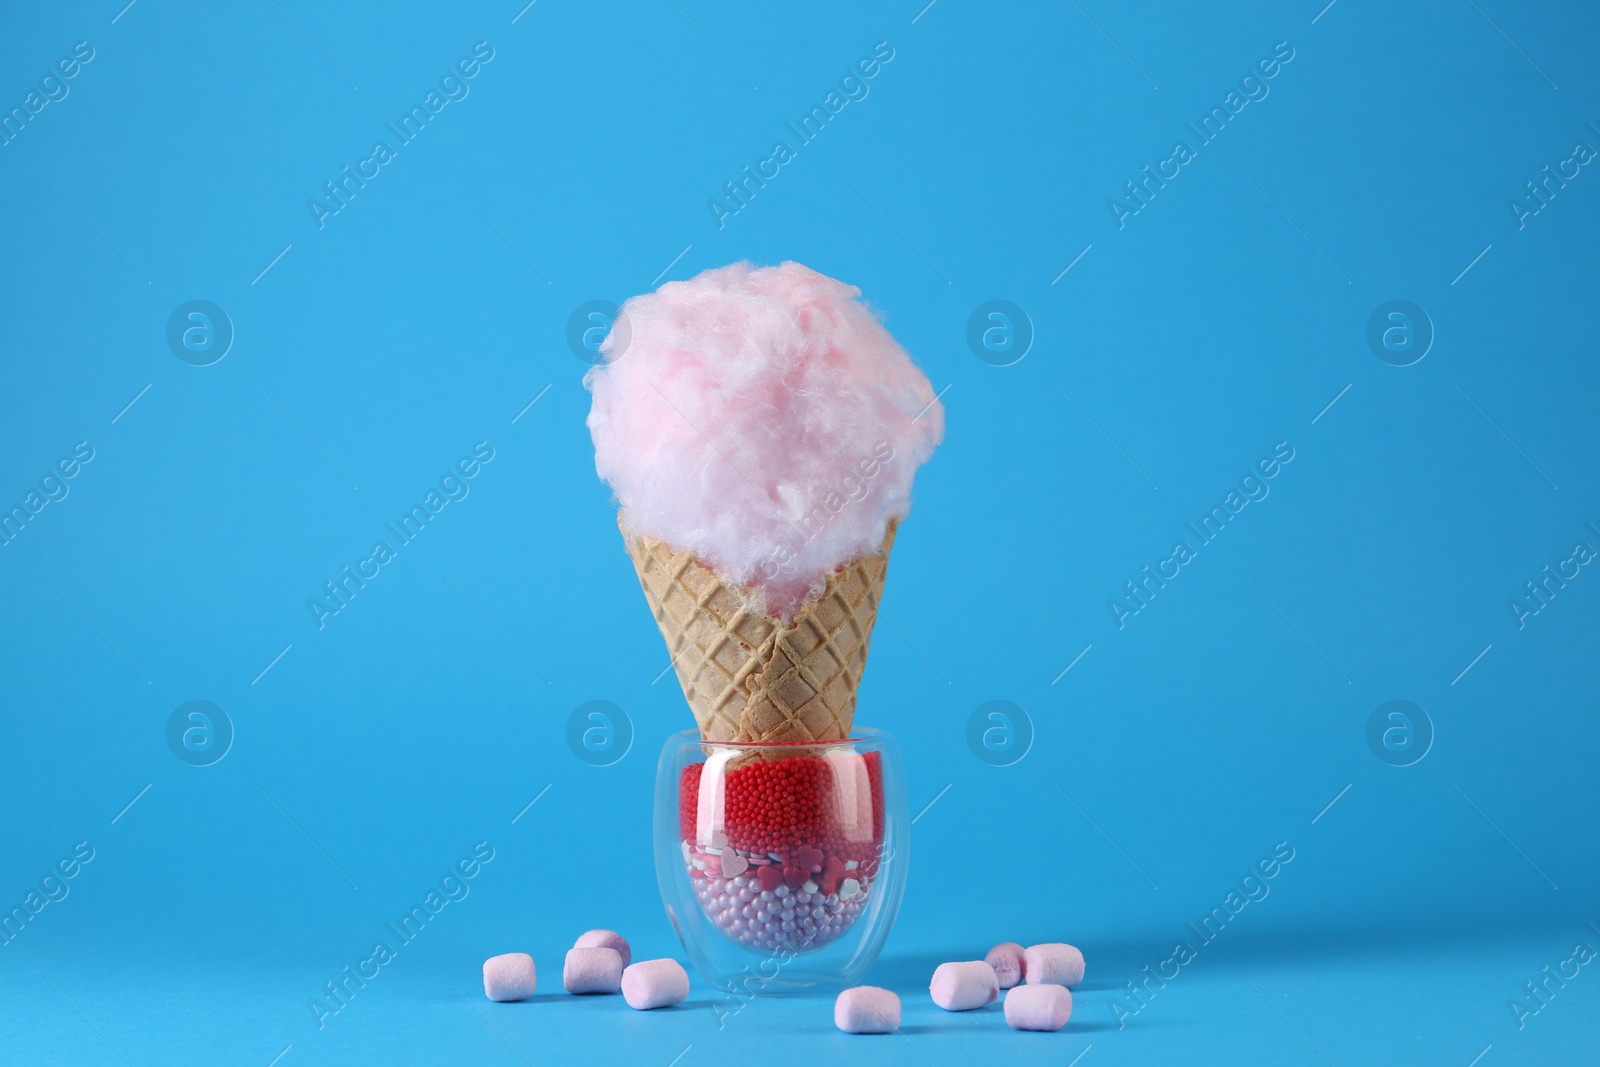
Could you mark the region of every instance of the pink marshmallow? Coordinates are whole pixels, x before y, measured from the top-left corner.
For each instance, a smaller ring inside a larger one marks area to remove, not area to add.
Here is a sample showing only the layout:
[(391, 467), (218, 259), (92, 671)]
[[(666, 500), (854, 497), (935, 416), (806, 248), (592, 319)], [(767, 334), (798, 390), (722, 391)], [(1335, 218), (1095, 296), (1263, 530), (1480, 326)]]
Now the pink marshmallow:
[(593, 948), (600, 947), (614, 949), (621, 957), (622, 966), (626, 968), (632, 961), (631, 950), (628, 942), (620, 935), (611, 930), (597, 929), (582, 934), (574, 943), (574, 948)]
[(630, 964), (622, 973), (620, 987), (627, 1004), (637, 1010), (646, 1010), (677, 1005), (687, 998), (689, 987), (688, 975), (680, 963), (670, 959), (657, 959)]
[(937, 1005), (947, 1011), (964, 1011), (982, 1007), (997, 1000), (999, 987), (995, 971), (988, 963), (980, 961), (942, 963), (935, 971), (930, 986), (931, 997)]
[(1024, 953), (1024, 966), (1026, 982), (1030, 984), (1051, 984), (1070, 987), (1082, 982), (1085, 972), (1085, 963), (1081, 951), (1072, 945), (1061, 943), (1047, 943), (1028, 947)]
[(1004, 1012), (1008, 1025), (1017, 1030), (1046, 1031), (1058, 1031), (1068, 1022), (1072, 1011), (1072, 993), (1064, 986), (1052, 984), (1021, 985), (1010, 990), (1005, 997)]
[(1023, 947), (1017, 943), (1007, 942), (996, 945), (987, 953), (985, 960), (995, 971), (1000, 989), (1007, 990), (1020, 983), (1025, 976), (1025, 960)]
[(527, 953), (508, 953), (489, 958), (483, 965), (484, 993), (489, 1000), (501, 1002), (522, 1000), (533, 995), (536, 987), (536, 970), (534, 960)]
[(890, 1034), (899, 1028), (901, 1017), (901, 1001), (895, 993), (879, 987), (862, 986), (848, 989), (840, 993), (836, 1000), (834, 1012), (835, 1025), (841, 1031), (854, 1034)]
[(567, 991), (573, 994), (596, 993), (614, 994), (619, 991), (623, 969), (622, 955), (614, 949), (602, 947), (585, 947), (569, 950), (564, 958), (563, 983)]

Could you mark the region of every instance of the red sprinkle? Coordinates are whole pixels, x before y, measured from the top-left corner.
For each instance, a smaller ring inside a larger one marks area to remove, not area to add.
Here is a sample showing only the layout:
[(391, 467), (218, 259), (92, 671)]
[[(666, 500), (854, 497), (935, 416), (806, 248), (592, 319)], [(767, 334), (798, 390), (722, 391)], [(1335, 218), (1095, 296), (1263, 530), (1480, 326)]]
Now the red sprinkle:
[[(866, 796), (855, 796), (852, 784), (835, 780), (842, 767), (851, 778), (855, 777), (848, 761), (811, 756), (750, 762), (727, 775), (723, 783), (727, 842), (740, 851), (760, 858), (775, 852), (780, 858), (771, 875), (761, 877), (764, 889), (783, 883), (798, 887), (816, 867), (830, 868), (853, 859), (863, 868), (878, 855), (883, 839), (883, 801), (880, 754), (870, 753), (855, 757), (865, 769)], [(704, 763), (685, 766), (680, 782), (679, 805), (681, 837), (694, 842)], [(846, 797), (851, 799), (856, 810), (841, 810)]]

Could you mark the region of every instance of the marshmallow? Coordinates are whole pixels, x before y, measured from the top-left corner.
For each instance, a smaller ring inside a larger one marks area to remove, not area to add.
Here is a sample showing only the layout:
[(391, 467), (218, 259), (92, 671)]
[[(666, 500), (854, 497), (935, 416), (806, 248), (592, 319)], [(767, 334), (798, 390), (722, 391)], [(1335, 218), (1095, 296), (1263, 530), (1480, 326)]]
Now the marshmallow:
[(489, 958), (483, 965), (484, 992), (488, 999), (501, 1002), (522, 1000), (534, 994), (536, 986), (536, 970), (534, 960), (527, 953), (508, 953)]
[(836, 1000), (834, 1012), (835, 1025), (841, 1031), (854, 1034), (878, 1034), (891, 1033), (899, 1028), (901, 1017), (901, 1003), (897, 995), (889, 990), (877, 987), (861, 986), (848, 989), (840, 993)]
[(1067, 1023), (1072, 1011), (1072, 993), (1064, 986), (1052, 984), (1020, 985), (1007, 992), (1004, 1003), (1004, 1014), (1008, 1025), (1017, 1030), (1058, 1031)]
[(1023, 980), (1025, 973), (1024, 949), (1021, 945), (1009, 942), (997, 945), (988, 952), (984, 960), (995, 970), (1000, 990), (1008, 990)]
[(689, 987), (688, 975), (680, 963), (670, 959), (657, 959), (630, 964), (622, 973), (620, 987), (627, 1004), (638, 1011), (677, 1005), (687, 998)]
[(593, 993), (615, 994), (619, 991), (623, 967), (622, 956), (615, 949), (602, 947), (584, 947), (568, 950), (564, 961), (563, 984), (567, 991), (574, 994)]
[(632, 961), (631, 950), (628, 942), (618, 934), (610, 930), (596, 929), (582, 934), (574, 943), (574, 948), (591, 948), (600, 947), (613, 949), (620, 954), (622, 965), (625, 969)]
[(1082, 982), (1085, 972), (1085, 963), (1081, 951), (1072, 945), (1061, 943), (1047, 943), (1028, 947), (1024, 953), (1024, 970), (1027, 984), (1053, 984), (1063, 986), (1075, 986)]
[(988, 963), (981, 961), (942, 963), (935, 971), (929, 988), (933, 1002), (947, 1011), (964, 1011), (978, 1008), (997, 1000), (999, 986), (995, 971)]

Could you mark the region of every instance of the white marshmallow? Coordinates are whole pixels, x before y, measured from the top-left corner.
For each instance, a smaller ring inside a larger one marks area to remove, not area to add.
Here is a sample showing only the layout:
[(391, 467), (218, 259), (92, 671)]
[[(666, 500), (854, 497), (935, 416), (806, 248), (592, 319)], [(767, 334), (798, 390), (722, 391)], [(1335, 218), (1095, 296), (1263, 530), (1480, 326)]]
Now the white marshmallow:
[(901, 1002), (897, 995), (890, 991), (879, 987), (861, 986), (848, 989), (840, 993), (835, 1003), (834, 1018), (836, 1027), (843, 1032), (855, 1034), (890, 1034), (899, 1028), (901, 1017)]
[(646, 1010), (677, 1005), (686, 999), (689, 991), (689, 981), (686, 971), (676, 960), (658, 959), (634, 963), (624, 969), (621, 979), (621, 991), (628, 1005), (637, 1010)]
[(1085, 963), (1081, 951), (1072, 945), (1061, 943), (1046, 943), (1028, 947), (1024, 953), (1024, 965), (1026, 982), (1030, 984), (1052, 984), (1070, 987), (1082, 982), (1085, 972)]
[(567, 991), (574, 994), (595, 993), (615, 994), (619, 991), (623, 966), (621, 954), (614, 949), (603, 947), (585, 947), (568, 950), (564, 961), (563, 984)]
[(988, 963), (980, 961), (942, 963), (935, 971), (930, 986), (930, 995), (937, 1005), (947, 1011), (964, 1011), (982, 1007), (997, 1000), (999, 987), (995, 971)]
[(996, 973), (1000, 989), (1005, 990), (1017, 985), (1023, 980), (1025, 973), (1025, 960), (1023, 947), (1017, 943), (1008, 942), (997, 945), (989, 951), (985, 958), (985, 962), (989, 963)]
[(628, 942), (620, 935), (611, 930), (597, 929), (582, 934), (574, 943), (574, 948), (591, 948), (600, 947), (614, 949), (620, 954), (623, 967), (627, 967), (631, 962), (631, 950)]
[(1072, 993), (1064, 986), (1052, 984), (1020, 985), (1008, 991), (1004, 1004), (1004, 1013), (1008, 1025), (1017, 1030), (1058, 1031), (1067, 1023), (1072, 1011)]
[(501, 1002), (522, 1000), (534, 994), (536, 987), (536, 968), (532, 957), (525, 953), (508, 953), (489, 958), (483, 965), (483, 977), (485, 994), (488, 999)]

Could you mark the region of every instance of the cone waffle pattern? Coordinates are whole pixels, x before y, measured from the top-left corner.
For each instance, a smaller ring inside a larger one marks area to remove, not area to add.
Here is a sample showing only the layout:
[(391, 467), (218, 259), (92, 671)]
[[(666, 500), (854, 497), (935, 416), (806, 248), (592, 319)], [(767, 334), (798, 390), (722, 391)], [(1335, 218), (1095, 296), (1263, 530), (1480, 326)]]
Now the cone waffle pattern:
[(830, 577), (821, 593), (806, 601), (790, 624), (764, 613), (758, 593), (725, 582), (688, 551), (676, 551), (662, 541), (631, 532), (620, 518), (625, 544), (704, 740), (762, 743), (841, 740), (850, 736), (859, 682), (864, 671), (895, 532), (893, 520), (878, 551), (854, 559)]

